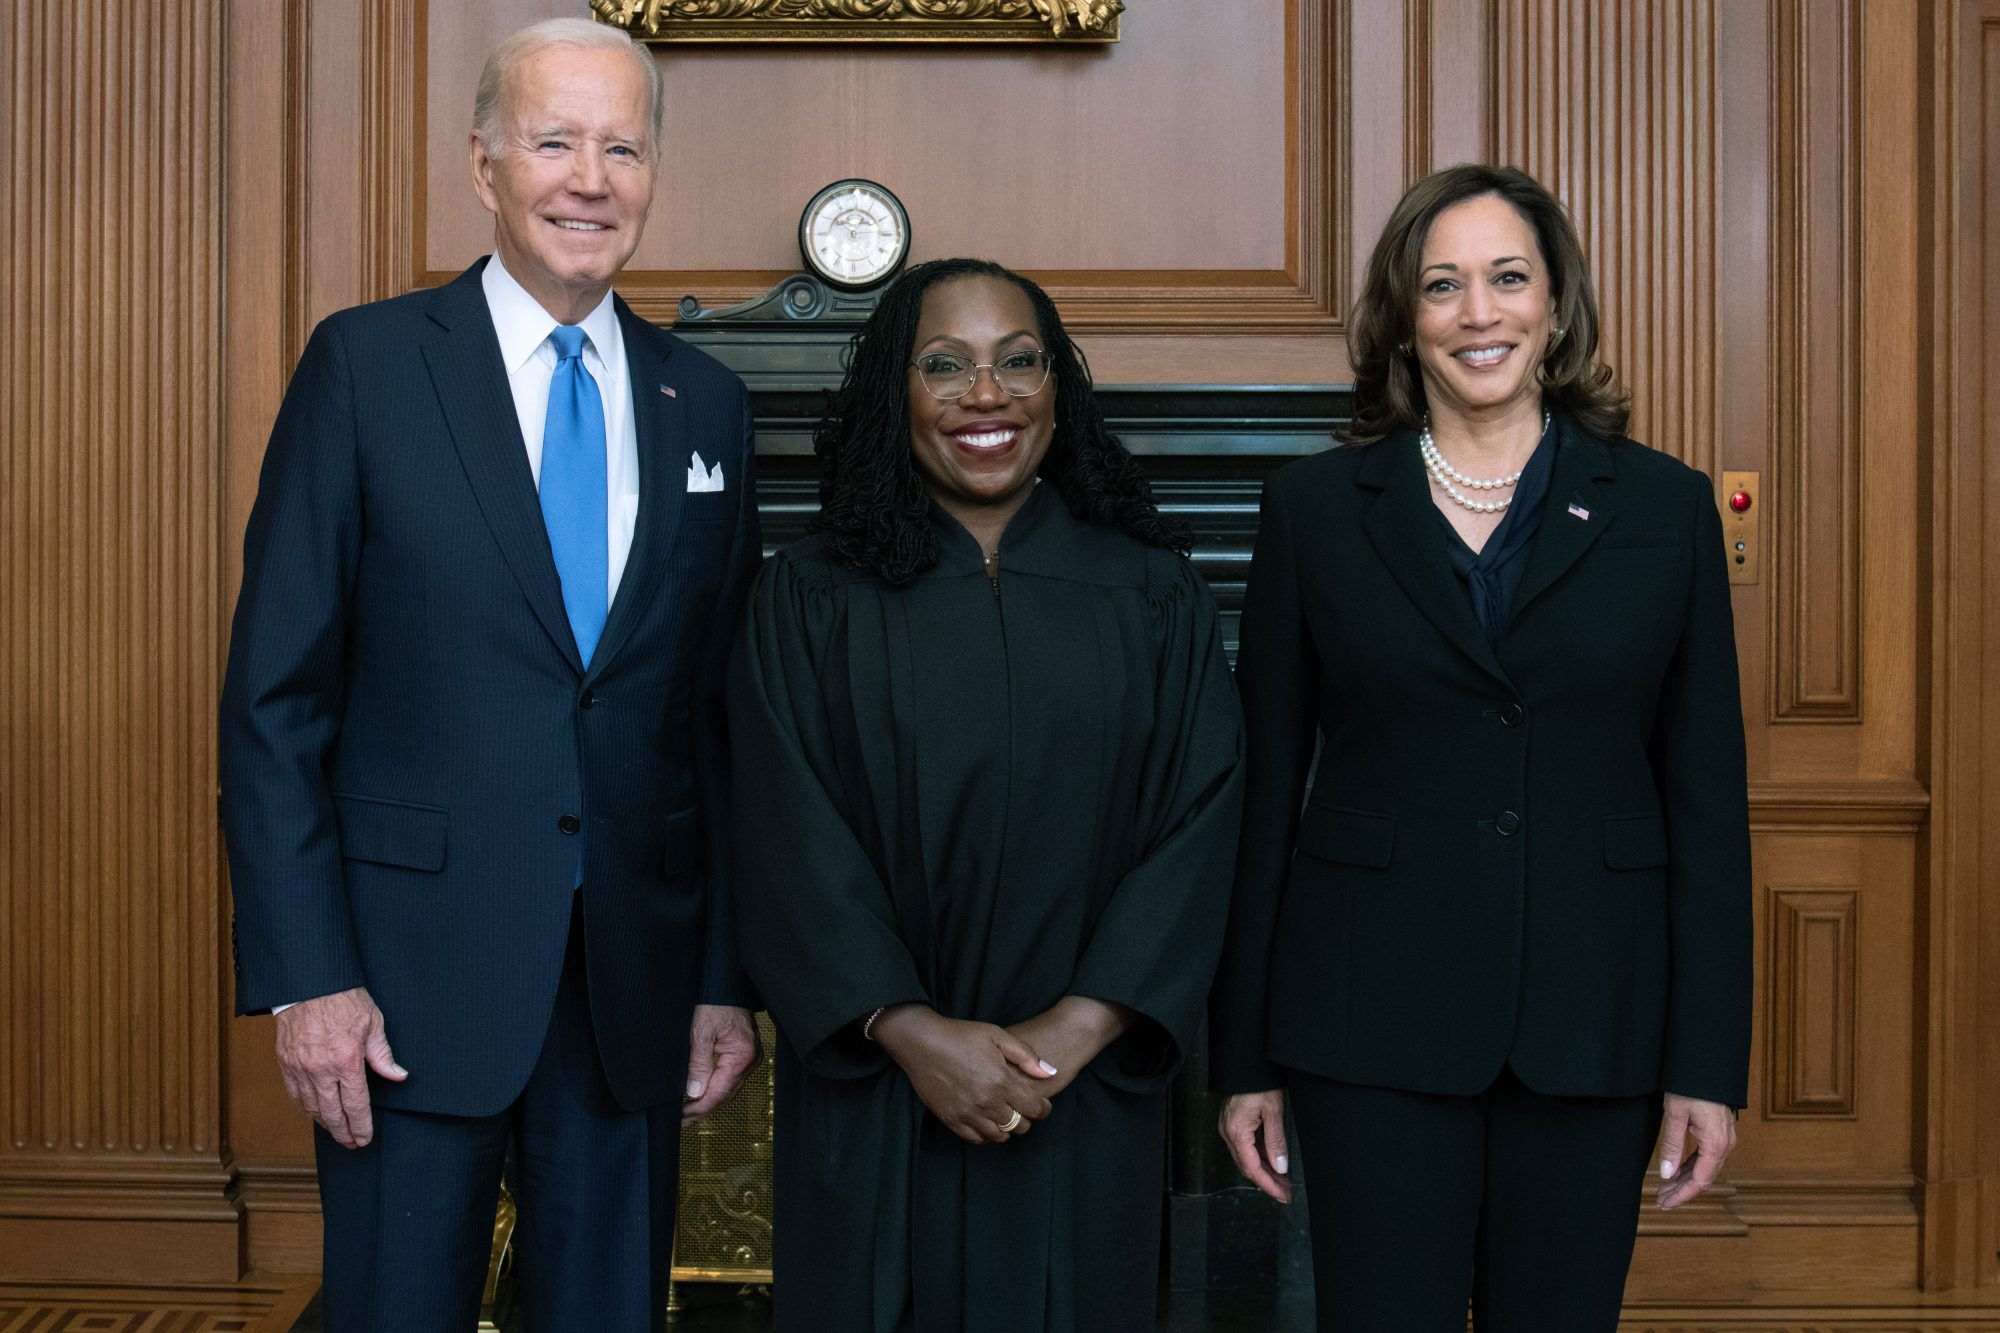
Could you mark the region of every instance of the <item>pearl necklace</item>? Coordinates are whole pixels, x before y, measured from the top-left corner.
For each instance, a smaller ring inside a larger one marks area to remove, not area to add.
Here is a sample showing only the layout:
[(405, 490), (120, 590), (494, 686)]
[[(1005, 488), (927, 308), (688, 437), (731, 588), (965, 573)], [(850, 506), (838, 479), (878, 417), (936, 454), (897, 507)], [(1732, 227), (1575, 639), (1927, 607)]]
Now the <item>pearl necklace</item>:
[[(1514, 487), (1518, 482), (1524, 469), (1500, 478), (1482, 479), (1469, 476), (1452, 467), (1444, 458), (1435, 443), (1426, 414), (1419, 438), (1420, 451), (1427, 471), (1451, 500), (1471, 511), (1485, 513), (1506, 511), (1511, 502), (1511, 495), (1488, 503), (1470, 499), (1453, 486), (1454, 481), (1475, 490), (1493, 490)], [(1545, 409), (1542, 435), (1546, 436), (1551, 420), (1550, 413)]]

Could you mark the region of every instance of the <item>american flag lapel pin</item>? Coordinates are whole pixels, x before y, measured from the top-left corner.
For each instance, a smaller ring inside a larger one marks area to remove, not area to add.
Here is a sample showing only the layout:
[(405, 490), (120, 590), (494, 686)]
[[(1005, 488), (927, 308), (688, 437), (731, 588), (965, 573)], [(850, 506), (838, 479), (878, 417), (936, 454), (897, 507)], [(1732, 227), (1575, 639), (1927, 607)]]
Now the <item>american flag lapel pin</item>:
[(677, 399), (677, 392), (675, 388), (662, 383), (659, 387), (661, 393), (667, 397)]
[(1580, 520), (1587, 522), (1590, 518), (1590, 511), (1579, 504), (1572, 502), (1567, 506), (1567, 512)]

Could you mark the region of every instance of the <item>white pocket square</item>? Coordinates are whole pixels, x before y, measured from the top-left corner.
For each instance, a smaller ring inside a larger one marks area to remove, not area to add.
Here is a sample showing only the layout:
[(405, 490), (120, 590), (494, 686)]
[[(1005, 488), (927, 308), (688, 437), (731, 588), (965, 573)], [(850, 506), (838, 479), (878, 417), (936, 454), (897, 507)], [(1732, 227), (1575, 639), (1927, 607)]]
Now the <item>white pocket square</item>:
[(722, 464), (719, 460), (710, 468), (706, 468), (698, 452), (692, 454), (687, 479), (687, 489), (688, 493), (705, 492), (721, 492), (725, 489)]

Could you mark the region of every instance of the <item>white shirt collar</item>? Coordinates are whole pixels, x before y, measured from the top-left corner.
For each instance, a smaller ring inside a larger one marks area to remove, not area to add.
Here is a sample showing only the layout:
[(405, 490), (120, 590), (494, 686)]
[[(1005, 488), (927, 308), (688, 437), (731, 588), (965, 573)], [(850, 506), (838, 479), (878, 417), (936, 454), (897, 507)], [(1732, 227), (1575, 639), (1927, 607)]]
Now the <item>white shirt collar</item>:
[[(494, 325), (507, 375), (512, 375), (546, 345), (550, 333), (559, 323), (506, 269), (497, 251), (491, 255), (481, 275), (483, 290)], [(600, 362), (605, 361), (619, 344), (613, 294), (608, 290), (600, 302), (580, 323)]]

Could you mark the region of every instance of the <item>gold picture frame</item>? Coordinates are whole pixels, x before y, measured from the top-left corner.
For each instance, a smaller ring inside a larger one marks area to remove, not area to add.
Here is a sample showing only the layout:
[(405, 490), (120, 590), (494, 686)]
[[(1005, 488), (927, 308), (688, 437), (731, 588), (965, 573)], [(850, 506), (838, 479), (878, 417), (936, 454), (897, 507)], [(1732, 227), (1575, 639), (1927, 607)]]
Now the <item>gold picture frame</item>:
[(1119, 18), (1126, 0), (589, 0), (593, 16), (643, 42), (715, 42), (755, 40), (797, 42), (903, 40), (958, 42), (982, 41), (1108, 44), (1119, 41)]

